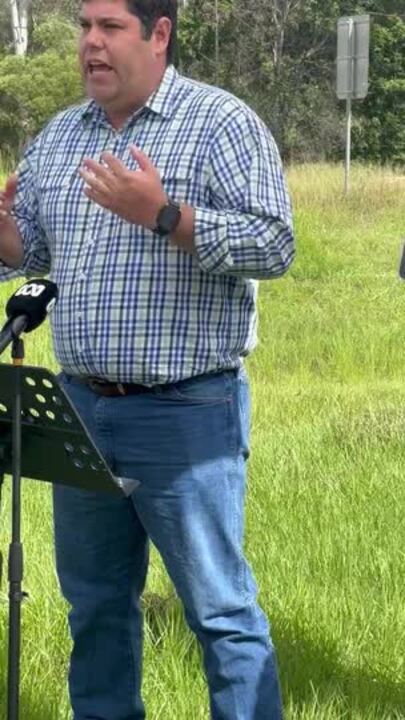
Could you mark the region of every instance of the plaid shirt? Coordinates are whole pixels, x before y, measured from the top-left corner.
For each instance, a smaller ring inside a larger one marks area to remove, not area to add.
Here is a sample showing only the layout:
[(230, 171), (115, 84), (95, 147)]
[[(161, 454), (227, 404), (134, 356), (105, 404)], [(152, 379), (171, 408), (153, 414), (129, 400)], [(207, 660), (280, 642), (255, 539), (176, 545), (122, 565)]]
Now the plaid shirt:
[[(268, 130), (248, 107), (228, 93), (181, 77), (170, 65), (159, 88), (140, 111), (134, 114), (118, 132), (109, 124), (103, 110), (92, 100), (58, 114), (27, 149), (19, 168), (19, 181), (14, 213), (25, 247), (24, 263), (17, 273), (2, 265), (0, 278), (49, 273), (59, 288), (60, 297), (51, 319), (56, 358), (67, 373), (93, 375), (116, 381), (152, 384), (173, 382), (200, 374), (237, 366), (256, 344), (256, 279), (278, 277), (286, 271), (294, 256), (290, 205), (275, 144)], [(165, 191), (171, 198), (195, 207), (195, 256), (186, 253), (150, 230), (129, 223), (91, 201), (85, 195), (78, 170), (84, 157), (99, 159), (102, 152), (108, 149), (134, 170), (137, 164), (128, 151), (131, 144), (139, 146), (159, 169)]]

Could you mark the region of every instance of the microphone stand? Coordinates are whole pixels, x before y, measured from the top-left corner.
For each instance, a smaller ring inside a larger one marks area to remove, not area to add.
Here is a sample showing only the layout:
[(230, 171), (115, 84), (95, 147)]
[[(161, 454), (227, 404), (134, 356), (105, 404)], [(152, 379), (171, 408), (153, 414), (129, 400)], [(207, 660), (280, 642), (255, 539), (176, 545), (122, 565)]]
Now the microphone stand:
[(23, 340), (13, 333), (12, 352), (13, 364), (15, 368), (14, 377), (14, 387), (12, 417), (12, 536), (9, 551), (8, 571), (9, 587), (9, 631), (8, 654), (8, 709), (7, 720), (18, 720), (19, 716), (20, 658), (21, 638), (21, 603), (28, 595), (22, 590), (23, 570), (23, 547), (21, 541), (21, 399), (21, 369), (24, 357), (24, 345)]

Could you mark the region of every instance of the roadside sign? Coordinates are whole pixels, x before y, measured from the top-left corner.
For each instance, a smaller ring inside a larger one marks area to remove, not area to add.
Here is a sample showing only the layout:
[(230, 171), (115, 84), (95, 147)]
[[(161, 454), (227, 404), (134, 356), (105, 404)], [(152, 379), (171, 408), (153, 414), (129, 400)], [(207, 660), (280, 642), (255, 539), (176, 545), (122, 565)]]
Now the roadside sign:
[(370, 15), (361, 15), (350, 17), (343, 17), (338, 20), (337, 71), (337, 98), (344, 100), (350, 97), (354, 99), (363, 99), (367, 96), (368, 90), (369, 60), (370, 32)]
[(358, 15), (360, 16), (342, 17), (338, 22), (337, 61), (337, 97), (342, 100), (346, 100), (346, 152), (345, 175), (345, 193), (348, 194), (350, 185), (351, 143), (352, 111), (352, 101), (364, 99), (368, 93), (370, 30), (370, 15)]

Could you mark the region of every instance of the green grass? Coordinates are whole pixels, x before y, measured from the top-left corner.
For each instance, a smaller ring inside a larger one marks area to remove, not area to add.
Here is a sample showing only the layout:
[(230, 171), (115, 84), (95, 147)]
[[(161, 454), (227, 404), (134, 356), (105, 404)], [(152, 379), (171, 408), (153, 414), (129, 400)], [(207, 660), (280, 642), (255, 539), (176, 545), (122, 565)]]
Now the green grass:
[[(271, 620), (279, 657), (287, 720), (397, 720), (405, 718), (405, 573), (404, 569), (405, 539), (405, 287), (397, 278), (400, 241), (405, 234), (404, 206), (405, 178), (374, 168), (353, 168), (353, 191), (347, 200), (342, 196), (343, 170), (326, 166), (306, 166), (290, 170), (289, 179), (294, 200), (298, 243), (298, 258), (288, 277), (273, 283), (262, 283), (260, 345), (249, 362), (254, 398), (252, 449), (249, 478), (246, 549), (260, 587), (260, 599)], [(67, 720), (66, 674), (69, 645), (64, 604), (59, 596), (52, 557), (50, 492), (48, 486), (28, 481), (24, 484), (23, 530), (26, 556), (25, 589), (31, 594), (23, 609), (22, 720)], [(154, 553), (145, 597), (146, 623), (144, 694), (150, 719), (208, 720), (208, 709), (199, 651), (182, 618), (181, 609), (159, 559)], [(6, 581), (3, 577), (0, 611), (0, 719), (5, 720), (5, 635), (7, 624)], [(48, 331), (42, 329), (26, 339), (27, 361), (53, 366)], [(7, 553), (10, 510), (9, 484), (7, 480), (2, 511), (0, 546)], [(3, 303), (13, 287), (10, 283), (0, 289)]]

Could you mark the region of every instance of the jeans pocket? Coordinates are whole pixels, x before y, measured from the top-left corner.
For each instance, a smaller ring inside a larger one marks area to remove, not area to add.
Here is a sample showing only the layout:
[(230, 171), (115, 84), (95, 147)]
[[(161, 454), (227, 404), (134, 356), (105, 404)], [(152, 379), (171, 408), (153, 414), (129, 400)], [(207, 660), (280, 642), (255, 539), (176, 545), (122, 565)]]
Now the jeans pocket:
[(175, 383), (169, 386), (160, 388), (157, 394), (160, 399), (168, 401), (177, 401), (181, 403), (187, 403), (205, 405), (219, 404), (230, 402), (232, 398), (232, 384), (235, 380), (235, 371), (222, 371), (224, 372), (202, 375)]

